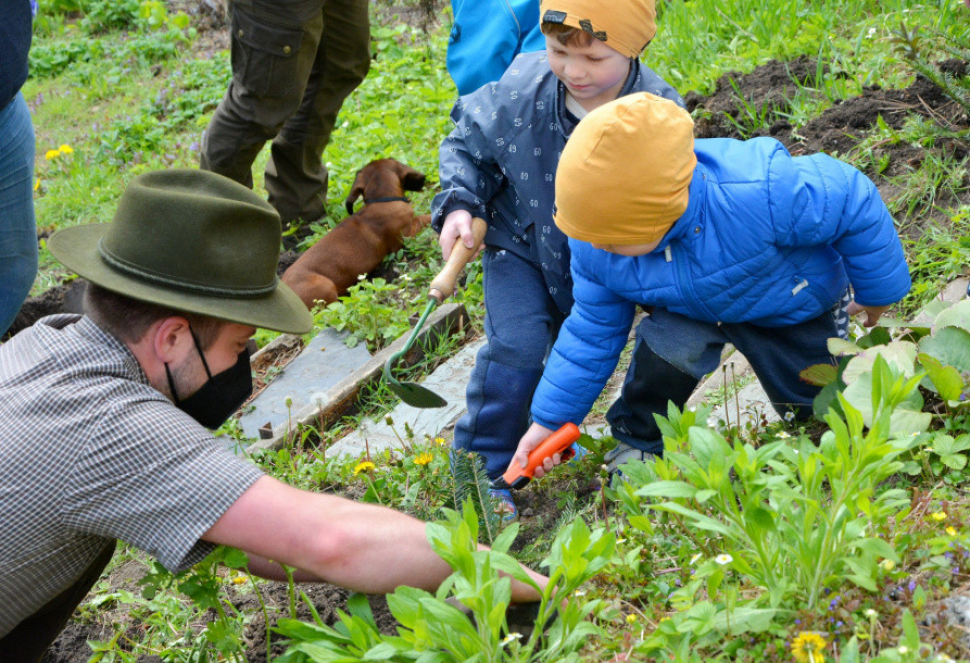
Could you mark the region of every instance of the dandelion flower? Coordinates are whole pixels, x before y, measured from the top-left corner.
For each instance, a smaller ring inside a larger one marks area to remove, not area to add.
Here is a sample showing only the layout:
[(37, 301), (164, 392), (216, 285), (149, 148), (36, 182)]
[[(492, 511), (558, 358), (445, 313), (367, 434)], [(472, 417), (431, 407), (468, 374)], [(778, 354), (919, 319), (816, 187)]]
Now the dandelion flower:
[(355, 477), (362, 472), (373, 470), (376, 467), (374, 463), (369, 461), (364, 461), (355, 466), (353, 473)]
[(952, 526), (948, 526), (945, 531), (949, 536), (953, 537), (957, 536), (957, 530)]
[(824, 657), (823, 652), (828, 643), (820, 634), (813, 632), (801, 632), (793, 641), (791, 645), (792, 656), (801, 663), (812, 663), (824, 661)]
[(233, 583), (238, 585), (241, 584), (245, 583), (247, 579), (245, 576), (239, 575), (240, 576), (235, 576), (232, 580)]
[(62, 144), (58, 149), (61, 154), (69, 155), (67, 154), (73, 154), (74, 152), (73, 148), (66, 144)]
[(940, 512), (936, 512), (931, 514), (931, 518), (935, 521), (940, 522), (947, 518), (947, 513), (942, 511)]
[(57, 149), (49, 150), (45, 153), (45, 160), (50, 161), (57, 158), (61, 155), (61, 151)]
[(443, 437), (437, 436), (439, 437), (435, 437), (433, 441), (435, 445), (442, 446), (446, 445), (446, 441)]
[(631, 625), (636, 623), (637, 621), (637, 615), (631, 613), (626, 616), (626, 622)]
[(416, 465), (423, 466), (428, 465), (433, 459), (433, 455), (429, 452), (425, 452), (418, 455), (414, 458), (414, 462)]
[(723, 565), (729, 564), (733, 561), (733, 557), (729, 554), (724, 553), (715, 557), (715, 560), (718, 564)]
[(890, 559), (885, 559), (879, 564), (883, 569), (888, 572), (893, 570), (896, 564)]

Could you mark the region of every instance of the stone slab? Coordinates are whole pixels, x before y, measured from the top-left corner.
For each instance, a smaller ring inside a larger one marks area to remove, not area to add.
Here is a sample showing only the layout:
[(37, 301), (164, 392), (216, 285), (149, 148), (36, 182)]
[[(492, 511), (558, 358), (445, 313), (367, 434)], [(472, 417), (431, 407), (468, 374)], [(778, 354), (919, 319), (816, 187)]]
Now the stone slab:
[[(347, 347), (344, 341), (350, 334), (325, 328), (307, 344), (296, 358), (289, 362), (265, 389), (250, 403), (248, 411), (240, 417), (240, 424), (246, 437), (259, 438), (261, 428), (271, 431), (278, 426), (285, 423), (293, 414), (310, 405), (314, 394), (324, 392), (370, 360), (371, 356), (363, 342), (352, 348)], [(285, 405), (288, 397), (292, 401), (290, 406)]]
[(327, 448), (327, 456), (343, 455), (358, 456), (368, 451), (373, 454), (389, 449), (399, 453), (405, 445), (411, 446), (406, 434), (406, 426), (412, 431), (414, 440), (421, 442), (427, 437), (433, 438), (454, 424), (466, 409), (465, 391), (478, 350), (486, 343), (483, 337), (468, 344), (457, 354), (434, 370), (421, 384), (444, 398), (448, 404), (440, 408), (415, 408), (402, 402), (388, 414), (394, 425), (386, 423), (387, 415), (362, 421), (359, 428)]
[[(410, 335), (410, 331), (373, 356), (365, 363), (354, 370), (325, 391), (315, 391), (305, 390), (309, 404), (301, 408), (292, 408), (293, 413), (287, 420), (273, 428), (271, 437), (260, 439), (248, 447), (249, 451), (261, 448), (277, 449), (285, 445), (292, 437), (292, 433), (298, 426), (307, 425), (323, 430), (346, 413), (354, 408), (361, 389), (366, 385), (381, 379), (386, 362), (403, 349)], [(445, 337), (464, 331), (469, 323), (468, 313), (462, 304), (444, 304), (435, 309), (420, 331), (414, 344), (406, 355), (396, 360), (395, 367), (402, 368), (412, 365), (423, 357), (423, 348), (432, 336)]]

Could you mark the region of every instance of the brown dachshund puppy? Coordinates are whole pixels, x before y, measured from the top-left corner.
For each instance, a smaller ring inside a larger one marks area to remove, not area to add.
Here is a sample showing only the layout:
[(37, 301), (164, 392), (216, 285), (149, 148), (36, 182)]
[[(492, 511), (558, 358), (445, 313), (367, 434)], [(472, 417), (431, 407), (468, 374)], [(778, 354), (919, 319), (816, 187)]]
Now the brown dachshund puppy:
[[(305, 252), (283, 274), (282, 279), (311, 309), (318, 300), (328, 304), (335, 301), (357, 282), (359, 277), (376, 269), (387, 255), (402, 248), (402, 237), (413, 237), (430, 222), (430, 215), (415, 216), (404, 191), (420, 191), (425, 183), (425, 175), (393, 159), (379, 159), (368, 164), (358, 172), (345, 204), (349, 215)], [(361, 196), (365, 205), (354, 214), (353, 205)]]

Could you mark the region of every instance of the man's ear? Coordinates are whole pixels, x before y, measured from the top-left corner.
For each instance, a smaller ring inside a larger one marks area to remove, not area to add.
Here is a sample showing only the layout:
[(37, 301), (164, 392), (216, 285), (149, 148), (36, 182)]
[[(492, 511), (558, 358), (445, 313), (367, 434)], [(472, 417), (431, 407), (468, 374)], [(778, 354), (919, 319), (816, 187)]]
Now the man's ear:
[(172, 316), (155, 323), (149, 330), (153, 350), (160, 363), (178, 363), (190, 352), (194, 344), (192, 339), (190, 325), (186, 318), (179, 316)]

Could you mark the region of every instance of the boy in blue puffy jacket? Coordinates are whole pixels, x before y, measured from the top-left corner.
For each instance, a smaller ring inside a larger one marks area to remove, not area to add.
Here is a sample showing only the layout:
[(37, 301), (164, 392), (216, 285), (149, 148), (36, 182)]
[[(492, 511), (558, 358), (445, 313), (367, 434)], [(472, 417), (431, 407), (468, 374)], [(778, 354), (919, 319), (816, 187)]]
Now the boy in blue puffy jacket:
[[(440, 179), (442, 190), (432, 202), (432, 226), (438, 231), (445, 259), (457, 240), (472, 248), (471, 215), (483, 217), (488, 223), (483, 261), (487, 345), (479, 352), (467, 389), (468, 412), (455, 427), (454, 447), (479, 453), (491, 478), (500, 476), (511, 459), (519, 439), (528, 427), (529, 406), (549, 348), (572, 304), (567, 238), (552, 223), (556, 166), (561, 152), (573, 129), (589, 111), (628, 93), (647, 91), (683, 103), (673, 89), (637, 59), (656, 31), (654, 0), (543, 0), (539, 10), (548, 50), (518, 55), (501, 79), (459, 99), (451, 114), (456, 126), (440, 149)], [(509, 511), (515, 513), (510, 493), (496, 492)]]
[[(562, 155), (556, 179), (556, 224), (570, 239), (575, 304), (558, 337), (531, 405), (533, 425), (521, 440), (513, 462), (523, 464), (528, 453), (563, 422), (581, 423), (615, 368), (639, 305), (651, 312), (637, 327), (633, 358), (620, 397), (609, 412), (623, 424), (612, 428), (619, 445), (612, 455), (614, 471), (625, 460), (663, 453), (663, 439), (652, 415), (665, 415), (668, 401), (682, 407), (702, 377), (716, 368), (725, 342), (733, 344), (748, 359), (777, 411), (808, 417), (817, 388), (800, 380), (798, 373), (809, 365), (834, 362), (827, 349), (827, 338), (844, 335), (849, 315), (865, 311), (869, 327), (910, 289), (911, 282), (902, 247), (890, 215), (871, 180), (853, 167), (823, 154), (793, 158), (779, 141), (765, 137), (750, 140), (712, 139), (694, 141), (691, 116), (674, 103), (649, 94), (635, 94), (593, 111), (577, 128)], [(855, 300), (839, 305), (851, 282)]]

